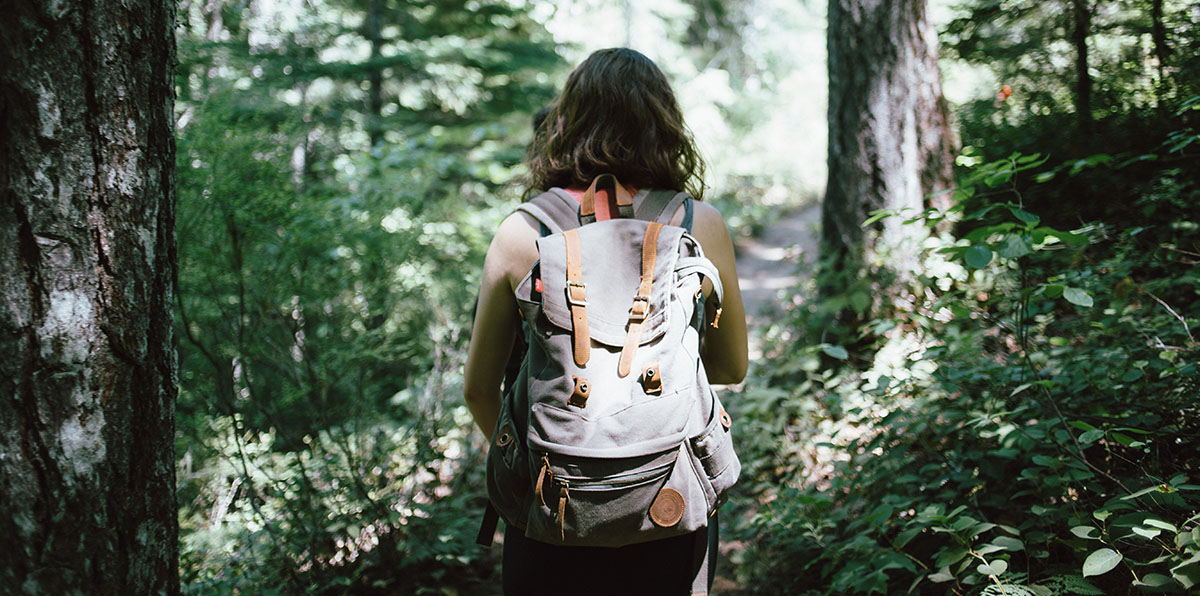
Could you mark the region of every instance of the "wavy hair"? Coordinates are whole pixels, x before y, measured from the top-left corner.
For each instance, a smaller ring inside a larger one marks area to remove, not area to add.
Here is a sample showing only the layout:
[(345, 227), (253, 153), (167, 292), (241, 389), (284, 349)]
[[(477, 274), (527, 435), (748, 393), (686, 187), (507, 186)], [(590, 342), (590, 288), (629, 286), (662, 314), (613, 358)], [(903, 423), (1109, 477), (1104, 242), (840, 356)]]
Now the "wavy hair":
[(525, 161), (528, 170), (527, 195), (552, 187), (587, 187), (596, 175), (613, 173), (622, 183), (638, 187), (685, 190), (698, 199), (702, 197), (704, 165), (692, 136), (685, 124), (675, 96), (663, 72), (645, 55), (629, 48), (611, 48), (594, 52), (571, 73), (561, 95), (551, 104), (544, 120), (537, 127)]

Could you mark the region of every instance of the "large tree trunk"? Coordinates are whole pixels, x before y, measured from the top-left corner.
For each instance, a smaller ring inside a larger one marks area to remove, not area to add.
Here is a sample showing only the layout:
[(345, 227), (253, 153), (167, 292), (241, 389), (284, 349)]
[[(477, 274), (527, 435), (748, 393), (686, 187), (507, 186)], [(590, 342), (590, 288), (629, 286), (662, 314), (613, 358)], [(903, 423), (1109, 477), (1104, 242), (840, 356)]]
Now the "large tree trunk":
[[(937, 62), (937, 36), (926, 15), (926, 0), (830, 0), (828, 14), (829, 129), (827, 190), (822, 209), (822, 249), (835, 269), (857, 279), (872, 270), (888, 269), (902, 280), (911, 277), (917, 269), (915, 234), (920, 226), (902, 225), (902, 218), (889, 218), (865, 230), (861, 224), (877, 209), (922, 209), (946, 198), (929, 198), (932, 193), (948, 188), (952, 181), (953, 140)], [(843, 292), (843, 288), (823, 288), (827, 292)]]
[(172, 326), (173, 277), (175, 269), (172, 114), (174, 54), (174, 0), (128, 0), (122, 2), (11, 0), (0, 25), (0, 366), (0, 594), (178, 594), (176, 505), (174, 495), (174, 407), (177, 373)]

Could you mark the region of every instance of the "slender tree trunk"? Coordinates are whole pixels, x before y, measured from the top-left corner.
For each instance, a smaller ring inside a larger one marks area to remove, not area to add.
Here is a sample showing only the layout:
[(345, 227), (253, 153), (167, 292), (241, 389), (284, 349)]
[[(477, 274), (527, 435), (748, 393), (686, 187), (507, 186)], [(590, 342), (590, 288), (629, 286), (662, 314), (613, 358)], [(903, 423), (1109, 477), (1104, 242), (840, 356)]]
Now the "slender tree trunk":
[(1158, 70), (1160, 82), (1160, 87), (1165, 84), (1165, 73), (1168, 59), (1172, 51), (1167, 38), (1167, 32), (1164, 21), (1164, 13), (1163, 0), (1152, 0), (1151, 5), (1152, 29), (1152, 37), (1154, 44), (1154, 51), (1158, 64)]
[(0, 594), (178, 594), (176, 506), (174, 492), (174, 407), (177, 373), (172, 324), (173, 277), (175, 272), (173, 134), (174, 0), (127, 0), (123, 2), (11, 0), (0, 25), (0, 222), (0, 511)]
[[(953, 135), (941, 89), (936, 33), (926, 17), (926, 0), (830, 0), (828, 12), (829, 131), (827, 192), (822, 208), (822, 250), (836, 269), (858, 278), (870, 270), (889, 269), (901, 279), (912, 277), (917, 268), (915, 241), (911, 241), (920, 226), (902, 225), (902, 218), (889, 218), (865, 231), (861, 224), (877, 209), (910, 209), (918, 211), (937, 202), (945, 206), (945, 196), (931, 197), (932, 193), (948, 188), (952, 181)], [(846, 290), (844, 286), (823, 288), (827, 294)]]
[(367, 31), (367, 36), (371, 49), (370, 57), (368, 103), (368, 131), (372, 147), (376, 146), (383, 138), (382, 112), (383, 102), (383, 75), (382, 68), (379, 62), (382, 58), (382, 22), (383, 0), (370, 0), (368, 14), (366, 19)]
[(1092, 80), (1088, 67), (1089, 60), (1087, 42), (1091, 26), (1091, 8), (1086, 0), (1072, 0), (1073, 15), (1072, 42), (1076, 51), (1076, 70), (1077, 74), (1076, 89), (1076, 108), (1080, 131), (1085, 137), (1090, 135), (1092, 128), (1092, 110), (1091, 106), (1092, 86)]

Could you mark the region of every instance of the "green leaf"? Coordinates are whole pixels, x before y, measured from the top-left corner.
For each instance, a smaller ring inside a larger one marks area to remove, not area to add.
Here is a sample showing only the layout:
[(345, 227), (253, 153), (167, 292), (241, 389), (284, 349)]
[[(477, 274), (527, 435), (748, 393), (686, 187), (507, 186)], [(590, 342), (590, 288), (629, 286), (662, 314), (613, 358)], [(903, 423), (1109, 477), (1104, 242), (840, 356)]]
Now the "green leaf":
[(1025, 256), (1032, 252), (1033, 244), (1031, 236), (1023, 235), (1008, 235), (998, 248), (998, 254), (1003, 258), (1017, 258)]
[(964, 260), (968, 266), (977, 269), (984, 267), (992, 261), (992, 252), (988, 247), (979, 245), (969, 247), (964, 254)]
[(1133, 533), (1148, 539), (1152, 539), (1161, 534), (1161, 530), (1154, 528), (1148, 528), (1141, 526), (1136, 526), (1132, 528)]
[(1178, 532), (1175, 526), (1167, 522), (1157, 519), (1151, 518), (1143, 521), (1143, 525), (1157, 528), (1174, 533)]
[(936, 564), (940, 567), (947, 567), (956, 563), (966, 557), (968, 553), (966, 549), (956, 545), (949, 547), (938, 554), (936, 558)]
[(1110, 571), (1118, 565), (1123, 558), (1121, 554), (1109, 548), (1102, 548), (1089, 555), (1082, 566), (1082, 575), (1085, 577), (1101, 575)]
[(863, 314), (867, 312), (871, 304), (871, 295), (864, 291), (854, 291), (849, 296), (849, 302), (854, 311), (859, 314)]
[(1134, 586), (1149, 588), (1160, 588), (1170, 586), (1174, 586), (1174, 581), (1169, 577), (1161, 574), (1151, 573), (1147, 573), (1140, 580), (1132, 582)]
[(1131, 369), (1122, 375), (1121, 380), (1123, 382), (1132, 382), (1137, 380), (1143, 377), (1143, 372), (1139, 369)]
[[(1076, 526), (1070, 529), (1071, 533), (1080, 538), (1087, 539), (1093, 539), (1091, 540), (1099, 539), (1099, 535), (1095, 527), (1089, 526)], [(1095, 536), (1091, 534), (1096, 533)]]
[(1089, 430), (1081, 434), (1078, 439), (1081, 444), (1090, 444), (1102, 438), (1105, 434), (1103, 430), (1093, 429), (1094, 430)]
[(1024, 545), (1021, 540), (1007, 536), (997, 536), (990, 541), (995, 545), (1010, 551), (1017, 551), (1024, 550)]
[(825, 345), (820, 349), (827, 355), (839, 360), (844, 360), (848, 359), (848, 353), (846, 349), (840, 346), (832, 345)]
[(1055, 299), (1062, 296), (1066, 286), (1059, 284), (1050, 284), (1045, 286), (1045, 295), (1050, 298)]
[(1058, 458), (1040, 454), (1039, 455), (1035, 455), (1031, 458), (1032, 462), (1038, 465), (1046, 467), (1056, 467), (1059, 462)]
[(898, 535), (894, 542), (894, 546), (898, 548), (902, 548), (923, 530), (919, 527), (914, 527), (903, 531)]
[(1063, 292), (1063, 296), (1067, 301), (1082, 307), (1089, 307), (1093, 306), (1093, 298), (1085, 291), (1081, 289), (1072, 287), (1066, 287)]
[(861, 226), (865, 227), (885, 218), (895, 215), (895, 211), (887, 209), (880, 209), (872, 212), (869, 218), (862, 223)]
[(1009, 210), (1016, 218), (1025, 223), (1032, 224), (1036, 224), (1040, 222), (1040, 217), (1018, 207), (1009, 206)]
[(979, 573), (988, 576), (994, 576), (1003, 574), (1008, 568), (1008, 561), (998, 559), (991, 562), (981, 564), (976, 568)]
[(953, 580), (954, 578), (950, 571), (948, 566), (940, 568), (938, 572), (928, 576), (929, 580), (935, 583), (939, 583)]
[(1137, 441), (1133, 438), (1122, 433), (1114, 432), (1112, 434), (1113, 439), (1122, 445), (1128, 447), (1139, 446), (1143, 444), (1143, 442)]

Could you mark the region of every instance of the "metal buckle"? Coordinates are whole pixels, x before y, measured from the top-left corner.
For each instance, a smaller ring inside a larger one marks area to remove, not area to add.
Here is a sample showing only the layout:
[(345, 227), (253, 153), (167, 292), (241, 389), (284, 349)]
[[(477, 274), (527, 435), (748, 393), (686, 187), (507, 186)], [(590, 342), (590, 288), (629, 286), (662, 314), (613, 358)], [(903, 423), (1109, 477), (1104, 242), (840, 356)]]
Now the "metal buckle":
[[(587, 307), (586, 292), (586, 282), (578, 282), (567, 280), (566, 297), (569, 304), (576, 306)], [(572, 287), (576, 287), (580, 289), (582, 293), (582, 297), (577, 299), (572, 295)]]
[[(643, 321), (648, 317), (651, 310), (650, 297), (648, 296), (638, 295), (634, 297), (634, 302), (630, 309), (630, 321), (640, 322)], [(644, 305), (642, 312), (637, 312), (637, 310), (639, 303)]]

